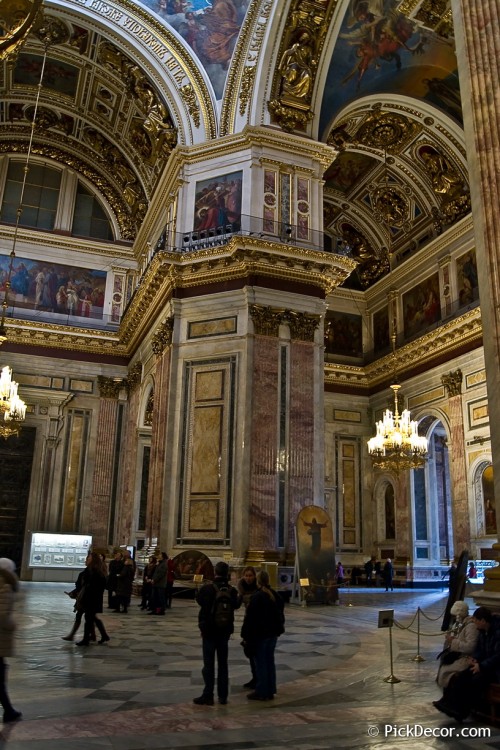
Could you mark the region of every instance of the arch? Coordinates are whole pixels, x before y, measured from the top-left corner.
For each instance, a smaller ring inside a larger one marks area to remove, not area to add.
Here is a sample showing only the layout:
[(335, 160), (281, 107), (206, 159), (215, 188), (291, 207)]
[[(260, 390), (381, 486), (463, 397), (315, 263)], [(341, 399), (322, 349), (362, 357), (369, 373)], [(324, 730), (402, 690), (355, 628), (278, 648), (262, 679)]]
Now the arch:
[(497, 525), (493, 478), (493, 466), (490, 459), (481, 458), (472, 468), (472, 477), (474, 504), (474, 517), (476, 524), (476, 537), (497, 536)]

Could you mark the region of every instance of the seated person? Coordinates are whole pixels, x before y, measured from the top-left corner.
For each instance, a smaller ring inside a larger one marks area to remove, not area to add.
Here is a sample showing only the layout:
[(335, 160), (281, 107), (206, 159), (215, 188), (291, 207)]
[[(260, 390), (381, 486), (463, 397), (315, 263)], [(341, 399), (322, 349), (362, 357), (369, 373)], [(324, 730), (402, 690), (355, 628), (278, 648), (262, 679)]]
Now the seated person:
[(469, 664), (469, 656), (473, 654), (475, 649), (479, 632), (477, 629), (473, 618), (469, 616), (469, 607), (464, 601), (455, 601), (451, 608), (450, 613), (455, 619), (452, 629), (447, 633), (436, 680), (438, 685), (443, 688), (447, 687), (452, 676), (468, 668)]
[(475, 650), (472, 657), (468, 657), (469, 667), (455, 675), (443, 692), (443, 697), (439, 700), (433, 702), (434, 707), (461, 723), (473, 709), (479, 709), (484, 705), (486, 693), (490, 684), (500, 680), (500, 617), (494, 616), (488, 608), (481, 606), (473, 613), (473, 620), (478, 632), (478, 637)]

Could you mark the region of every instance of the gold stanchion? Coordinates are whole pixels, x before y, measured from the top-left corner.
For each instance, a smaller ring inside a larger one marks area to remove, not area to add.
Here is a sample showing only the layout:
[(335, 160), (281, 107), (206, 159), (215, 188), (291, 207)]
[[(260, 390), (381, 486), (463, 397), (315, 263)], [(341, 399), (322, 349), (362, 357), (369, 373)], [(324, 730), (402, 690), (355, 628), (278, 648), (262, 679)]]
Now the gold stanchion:
[(389, 676), (382, 681), (393, 684), (402, 682), (393, 674), (393, 659), (392, 636), (392, 630), (394, 618), (394, 610), (383, 610), (379, 612), (378, 628), (389, 628), (390, 663), (390, 667), (391, 671)]
[(417, 654), (410, 660), (416, 662), (422, 662), (426, 659), (420, 655), (420, 607), (418, 607), (417, 612)]

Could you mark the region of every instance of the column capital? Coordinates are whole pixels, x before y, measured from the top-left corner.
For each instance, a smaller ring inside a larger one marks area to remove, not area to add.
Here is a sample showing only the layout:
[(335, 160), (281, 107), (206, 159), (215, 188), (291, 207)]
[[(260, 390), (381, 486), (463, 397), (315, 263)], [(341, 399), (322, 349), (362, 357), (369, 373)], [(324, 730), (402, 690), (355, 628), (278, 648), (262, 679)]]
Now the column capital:
[(101, 398), (105, 398), (118, 399), (120, 390), (123, 387), (124, 383), (123, 379), (117, 380), (111, 378), (103, 376), (98, 376), (97, 380), (98, 382), (99, 394)]
[(448, 397), (458, 396), (461, 395), (461, 386), (463, 378), (462, 372), (459, 368), (455, 371), (453, 371), (441, 377), (441, 381), (444, 387), (446, 388)]
[(278, 337), (279, 332), (279, 326), (284, 320), (285, 311), (267, 306), (255, 305), (251, 305), (249, 311), (253, 321), (255, 332), (261, 335)]
[(300, 312), (287, 311), (285, 317), (290, 329), (291, 338), (293, 339), (312, 342), (314, 339), (315, 332), (319, 326), (320, 320), (320, 315), (310, 315)]
[(174, 317), (170, 317), (165, 320), (157, 329), (152, 339), (152, 350), (156, 356), (161, 356), (166, 348), (172, 344), (174, 321)]

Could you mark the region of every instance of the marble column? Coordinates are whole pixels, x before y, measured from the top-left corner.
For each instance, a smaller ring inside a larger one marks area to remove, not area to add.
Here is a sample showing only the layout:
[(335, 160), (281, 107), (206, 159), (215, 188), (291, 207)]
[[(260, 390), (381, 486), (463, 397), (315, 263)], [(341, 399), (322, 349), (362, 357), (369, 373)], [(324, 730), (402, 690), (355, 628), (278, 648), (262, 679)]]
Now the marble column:
[(488, 332), (483, 341), (488, 391), (488, 403), (497, 517), (500, 518), (500, 315), (500, 271), (499, 267), (500, 225), (497, 218), (500, 210), (500, 6), (497, 0), (459, 0), (452, 3), (461, 94), (463, 103), (464, 129), (469, 170), (472, 208), (475, 235), (481, 309), (483, 329)]
[(411, 473), (406, 471), (396, 477), (395, 489), (396, 533), (395, 558), (402, 560), (402, 559), (411, 560), (413, 555), (411, 553), (413, 544), (411, 531), (410, 518), (410, 507), (411, 503), (410, 499), (409, 484), (411, 480)]
[(98, 381), (100, 398), (92, 491), (88, 516), (88, 528), (93, 537), (93, 544), (94, 548), (106, 550), (108, 546), (108, 540), (109, 522), (113, 481), (117, 423), (118, 399), (120, 390), (123, 386), (122, 381), (116, 381), (111, 378), (99, 376)]
[(165, 437), (165, 432), (168, 421), (168, 395), (171, 364), (171, 351), (172, 335), (174, 319), (170, 318), (163, 323), (155, 334), (152, 341), (152, 348), (156, 358), (154, 404), (151, 441), (150, 471), (147, 498), (146, 525), (146, 544), (151, 545), (154, 539), (164, 549), (165, 543), (161, 539), (163, 499), (166, 449), (167, 441)]
[(471, 535), (467, 488), (467, 475), (463, 410), (461, 390), (462, 372), (458, 370), (442, 377), (442, 382), (448, 393), (448, 408), (451, 432), (450, 457), (451, 492), (452, 502), (454, 554), (457, 557), (464, 549), (468, 549)]
[[(253, 351), (250, 473), (249, 482), (249, 514), (252, 520), (249, 524), (247, 560), (257, 562), (265, 558), (266, 551), (275, 550), (277, 545), (276, 522), (276, 502), (278, 478), (280, 468), (277, 455), (279, 435), (278, 413), (279, 397), (279, 328), (282, 317), (279, 312), (270, 310), (258, 310), (254, 308), (251, 312), (254, 324), (255, 333)], [(284, 455), (279, 458), (281, 465), (287, 459)]]
[(137, 452), (138, 448), (137, 433), (138, 416), (140, 401), (140, 391), (139, 386), (142, 375), (142, 365), (138, 363), (132, 367), (127, 376), (126, 383), (128, 394), (128, 410), (126, 422), (124, 448), (122, 457), (123, 473), (123, 481), (121, 497), (121, 502), (118, 506), (118, 516), (115, 529), (115, 544), (123, 545), (132, 543), (133, 516), (135, 508), (135, 495), (137, 464)]

